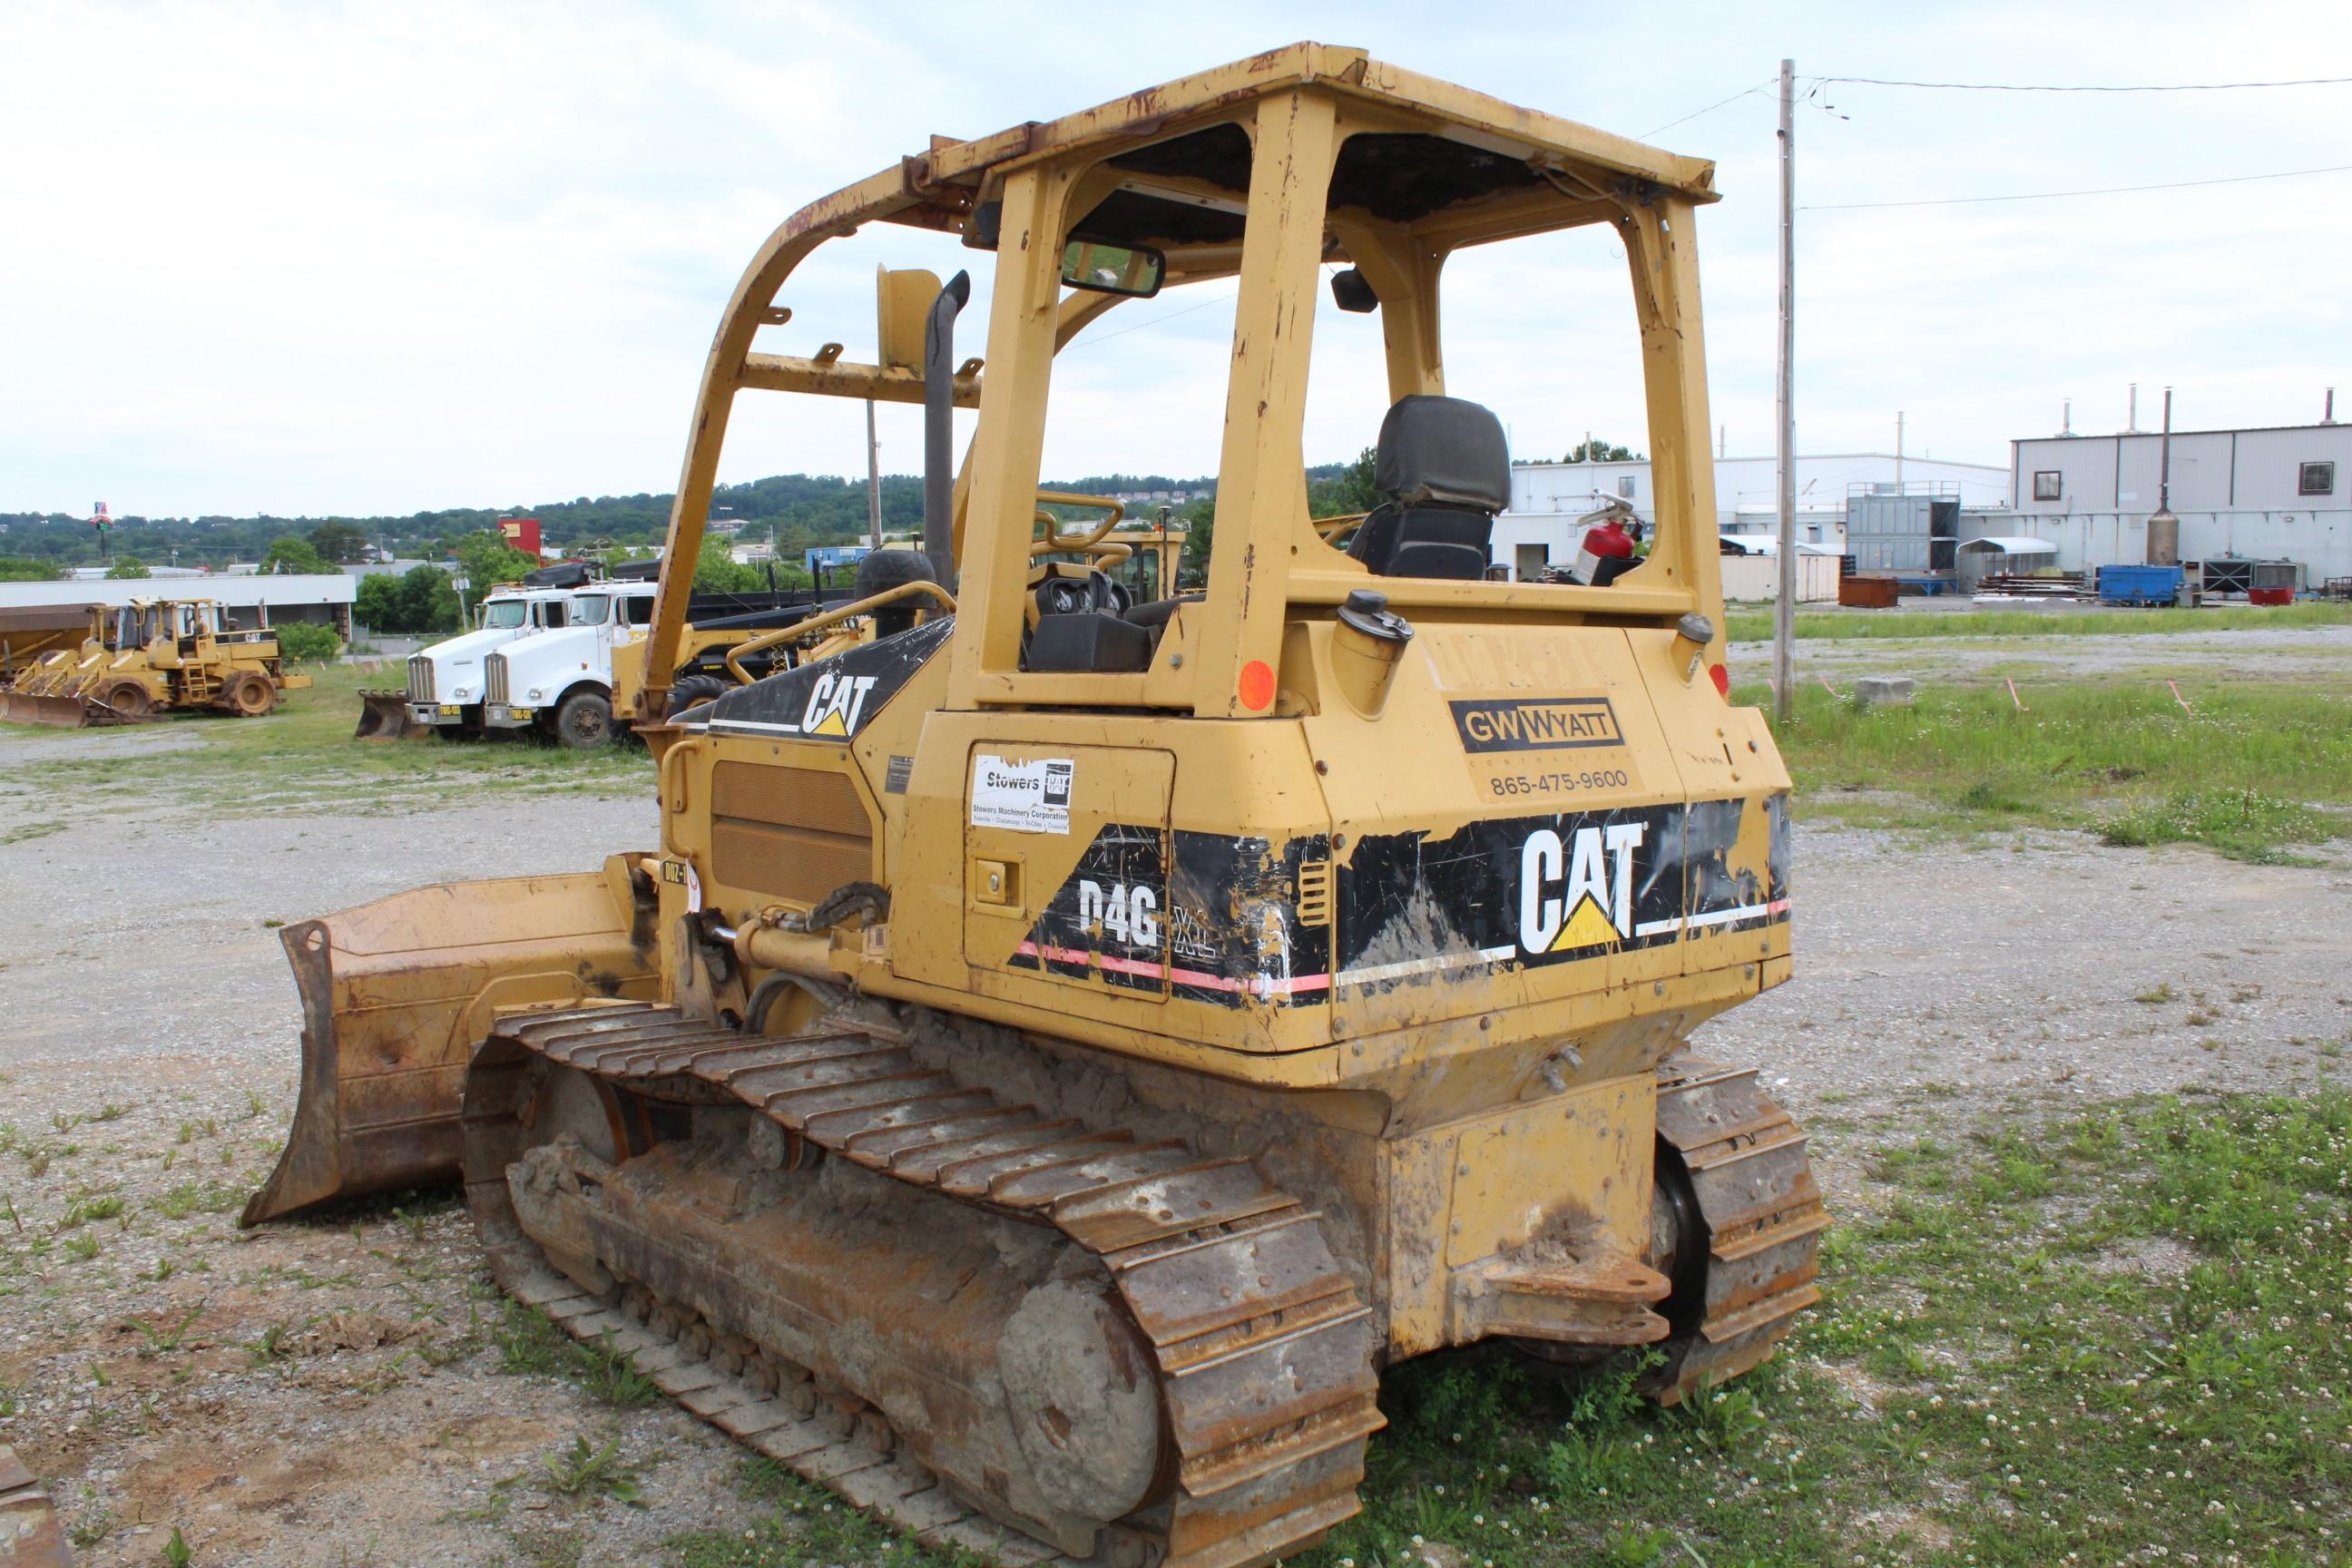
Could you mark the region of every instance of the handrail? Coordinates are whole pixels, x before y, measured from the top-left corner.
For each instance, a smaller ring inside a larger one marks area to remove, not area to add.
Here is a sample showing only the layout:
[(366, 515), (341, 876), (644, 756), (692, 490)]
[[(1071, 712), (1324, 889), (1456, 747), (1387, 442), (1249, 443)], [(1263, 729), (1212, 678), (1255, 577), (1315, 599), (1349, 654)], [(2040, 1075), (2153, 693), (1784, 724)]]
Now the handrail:
[(1058, 521), (1040, 510), (1038, 519), (1048, 523), (1049, 531), (1045, 539), (1033, 541), (1029, 551), (1033, 558), (1041, 554), (1090, 552), (1126, 515), (1125, 502), (1113, 498), (1069, 492), (1040, 490), (1036, 499), (1043, 503), (1108, 509), (1108, 515), (1090, 532), (1084, 535), (1057, 533)]
[(740, 685), (751, 685), (753, 679), (740, 662), (746, 657), (789, 641), (799, 640), (831, 625), (869, 613), (921, 592), (937, 600), (946, 613), (952, 614), (956, 607), (952, 595), (937, 583), (916, 581), (902, 584), (793, 625), (771, 631), (745, 641), (729, 652), (724, 662)]

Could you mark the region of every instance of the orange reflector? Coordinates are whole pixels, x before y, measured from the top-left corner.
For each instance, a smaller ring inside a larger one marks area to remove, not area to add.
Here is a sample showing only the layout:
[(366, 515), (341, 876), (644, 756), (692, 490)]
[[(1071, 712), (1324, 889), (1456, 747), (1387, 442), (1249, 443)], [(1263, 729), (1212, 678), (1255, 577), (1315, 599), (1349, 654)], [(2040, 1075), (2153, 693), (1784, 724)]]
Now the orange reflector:
[(1252, 660), (1245, 664), (1240, 673), (1237, 694), (1243, 706), (1252, 711), (1263, 711), (1273, 700), (1276, 685), (1275, 673), (1267, 664), (1260, 660)]

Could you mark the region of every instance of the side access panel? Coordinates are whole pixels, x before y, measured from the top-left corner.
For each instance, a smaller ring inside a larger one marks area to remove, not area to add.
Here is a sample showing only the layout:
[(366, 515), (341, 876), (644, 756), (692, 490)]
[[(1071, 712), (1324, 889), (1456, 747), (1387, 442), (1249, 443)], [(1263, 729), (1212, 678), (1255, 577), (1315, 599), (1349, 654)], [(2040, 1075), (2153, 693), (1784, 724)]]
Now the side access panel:
[(973, 743), (967, 756), (964, 877), (964, 955), (978, 990), (997, 995), (1019, 995), (1024, 979), (1045, 978), (1134, 999), (1163, 1001), (1169, 994), (1170, 821), (1176, 759), (1171, 752), (1078, 745), (1054, 747), (983, 741)]

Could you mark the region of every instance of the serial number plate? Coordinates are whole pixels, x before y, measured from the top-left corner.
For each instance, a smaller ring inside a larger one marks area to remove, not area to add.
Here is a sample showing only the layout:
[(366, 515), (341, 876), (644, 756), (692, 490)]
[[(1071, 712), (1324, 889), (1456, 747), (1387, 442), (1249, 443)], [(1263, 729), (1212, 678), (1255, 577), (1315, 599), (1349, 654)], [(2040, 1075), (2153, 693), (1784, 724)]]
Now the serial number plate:
[(1624, 769), (1596, 769), (1535, 773), (1496, 773), (1487, 780), (1493, 795), (1498, 798), (1572, 792), (1580, 790), (1623, 789), (1630, 786), (1630, 773)]

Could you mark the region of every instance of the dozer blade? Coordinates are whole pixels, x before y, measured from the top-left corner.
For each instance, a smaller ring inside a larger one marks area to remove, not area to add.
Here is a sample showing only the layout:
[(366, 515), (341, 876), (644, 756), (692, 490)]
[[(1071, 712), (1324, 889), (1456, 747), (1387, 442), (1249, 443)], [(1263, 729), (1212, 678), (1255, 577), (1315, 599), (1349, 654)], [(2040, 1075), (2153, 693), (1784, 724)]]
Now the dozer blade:
[(363, 689), (359, 693), (362, 704), (353, 738), (362, 740), (400, 740), (418, 731), (422, 728), (413, 722), (405, 691)]
[(242, 1213), (248, 1226), (335, 1200), (402, 1186), (456, 1181), (460, 1167), (460, 1099), (467, 1065), (500, 1009), (535, 1005), (651, 999), (657, 992), (652, 892), (629, 856), (614, 856), (601, 872), (435, 885), (375, 901), (282, 931), (304, 1014), (301, 1073), (295, 1119), (278, 1164)]
[(57, 1520), (53, 1504), (36, 1479), (7, 1446), (0, 1446), (0, 1568), (72, 1568), (73, 1557)]
[(0, 721), (16, 723), (77, 728), (91, 722), (89, 707), (80, 696), (43, 695), (25, 692), (0, 693)]

